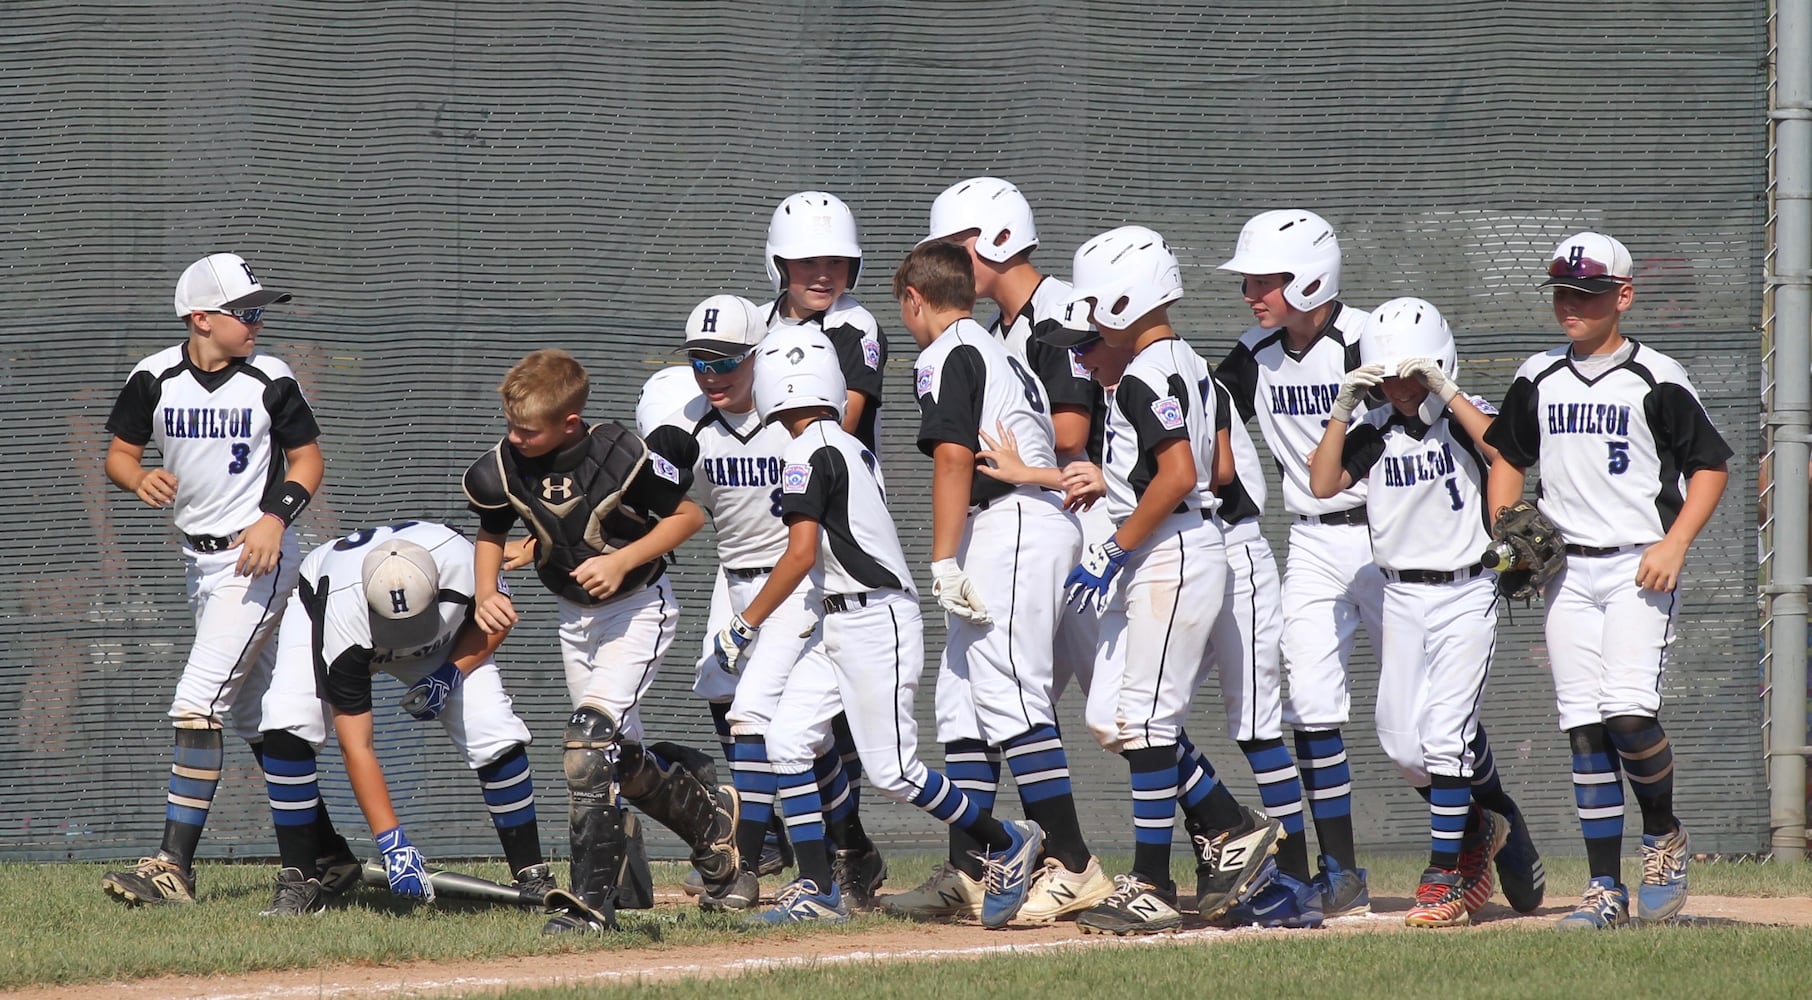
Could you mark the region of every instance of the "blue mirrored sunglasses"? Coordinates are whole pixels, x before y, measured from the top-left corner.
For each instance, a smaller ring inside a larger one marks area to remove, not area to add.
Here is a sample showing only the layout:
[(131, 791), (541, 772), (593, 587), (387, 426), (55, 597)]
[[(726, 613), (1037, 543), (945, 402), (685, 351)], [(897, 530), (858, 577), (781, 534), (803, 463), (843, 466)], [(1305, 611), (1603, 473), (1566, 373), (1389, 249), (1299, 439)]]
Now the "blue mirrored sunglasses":
[(1102, 343), (1101, 337), (1094, 337), (1075, 345), (1070, 348), (1072, 354), (1077, 358), (1082, 358), (1091, 352)]
[(209, 310), (207, 312), (232, 316), (245, 325), (253, 325), (261, 322), (265, 308), (260, 307), (240, 310)]
[(749, 357), (751, 352), (746, 352), (739, 355), (707, 360), (708, 359), (691, 358), (690, 363), (696, 374), (705, 374), (726, 375), (734, 372)]

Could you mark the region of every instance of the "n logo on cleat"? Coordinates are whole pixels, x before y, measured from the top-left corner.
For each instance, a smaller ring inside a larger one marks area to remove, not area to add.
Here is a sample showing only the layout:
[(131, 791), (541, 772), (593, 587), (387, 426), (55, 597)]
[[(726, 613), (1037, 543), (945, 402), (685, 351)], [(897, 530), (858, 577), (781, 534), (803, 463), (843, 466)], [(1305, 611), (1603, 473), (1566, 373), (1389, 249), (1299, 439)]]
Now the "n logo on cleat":
[(1217, 868), (1221, 871), (1242, 867), (1250, 853), (1250, 848), (1244, 845), (1230, 845), (1223, 851)]
[(947, 907), (963, 909), (968, 908), (967, 900), (960, 895), (950, 890), (939, 890), (939, 899)]
[(1152, 920), (1156, 919), (1163, 914), (1158, 900), (1149, 895), (1142, 895), (1128, 903), (1128, 910), (1143, 919)]

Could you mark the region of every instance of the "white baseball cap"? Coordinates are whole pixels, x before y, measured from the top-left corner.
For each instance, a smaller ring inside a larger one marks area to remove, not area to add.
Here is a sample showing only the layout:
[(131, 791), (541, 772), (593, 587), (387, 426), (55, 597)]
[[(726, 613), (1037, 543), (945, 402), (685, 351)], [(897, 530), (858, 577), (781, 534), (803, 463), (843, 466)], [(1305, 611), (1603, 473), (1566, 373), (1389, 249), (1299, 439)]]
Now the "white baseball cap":
[(1633, 281), (1633, 268), (1631, 256), (1624, 244), (1610, 236), (1594, 232), (1581, 232), (1564, 241), (1554, 250), (1548, 270), (1549, 278), (1541, 287), (1558, 286), (1595, 294), (1607, 292)]
[(748, 299), (736, 295), (722, 294), (709, 297), (695, 307), (688, 318), (685, 330), (685, 343), (678, 351), (688, 353), (710, 354), (720, 357), (733, 357), (743, 355), (753, 348), (767, 333), (767, 325), (756, 305)]
[(431, 645), (439, 635), (441, 624), (439, 612), (439, 569), (428, 550), (416, 543), (394, 538), (380, 544), (365, 557), (362, 567), (362, 578), (368, 607), (374, 647), (397, 650)]
[(190, 265), (180, 277), (175, 290), (174, 303), (176, 314), (185, 317), (196, 311), (216, 311), (261, 308), (270, 304), (291, 301), (291, 294), (263, 286), (245, 260), (235, 253), (212, 253)]

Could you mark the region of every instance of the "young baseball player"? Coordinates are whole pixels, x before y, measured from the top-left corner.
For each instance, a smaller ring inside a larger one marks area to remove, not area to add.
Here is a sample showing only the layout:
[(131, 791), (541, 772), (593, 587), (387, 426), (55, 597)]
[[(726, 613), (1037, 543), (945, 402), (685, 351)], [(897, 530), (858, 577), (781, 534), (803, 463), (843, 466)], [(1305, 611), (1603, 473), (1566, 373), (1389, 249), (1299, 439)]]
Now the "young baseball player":
[[(763, 423), (754, 411), (752, 353), (768, 330), (756, 305), (736, 295), (716, 295), (702, 301), (687, 318), (684, 346), (690, 365), (652, 377), (638, 411), (638, 427), (651, 449), (692, 470), (695, 493), (714, 520), (721, 579), (728, 581), (724, 605), (714, 604), (694, 689), (709, 701), (714, 716), (732, 738), (729, 760), (741, 807), (736, 833), (744, 871), (724, 897), (706, 899), (708, 907), (746, 908), (756, 902), (759, 864), (778, 786), (767, 757), (765, 736), (776, 704), (821, 609), (806, 580), (775, 613), (785, 619), (784, 627), (772, 628), (741, 657), (735, 674), (722, 670), (711, 639), (761, 588), (786, 548), (787, 530), (781, 518), (781, 455), (791, 438), (782, 426)], [(834, 743), (818, 748), (813, 764), (827, 808), (826, 825), (835, 848), (831, 866), (848, 905), (870, 907), (887, 870), (883, 857), (865, 834)], [(656, 408), (674, 411), (655, 418)]]
[(503, 631), (518, 621), (511, 599), (497, 587), (507, 533), (520, 517), (536, 538), (536, 575), (556, 597), (566, 681), (575, 707), (564, 732), (564, 765), (571, 802), (572, 895), (551, 904), (547, 932), (613, 930), (617, 881), (627, 846), (618, 794), (683, 838), (708, 888), (718, 893), (737, 875), (734, 790), (716, 790), (695, 776), (694, 752), (667, 744), (643, 746), (639, 704), (676, 629), (678, 610), (665, 570), (665, 556), (703, 525), (704, 513), (686, 496), (692, 472), (647, 447), (640, 437), (612, 422), (587, 424), (582, 415), (590, 390), (585, 369), (565, 351), (540, 349), (516, 364), (499, 385), (508, 434), (464, 473), (464, 490), (481, 523), (475, 553), (475, 621), (487, 635)]
[[(1351, 814), (1350, 773), (1341, 729), (1350, 715), (1349, 663), (1356, 627), (1362, 620), (1375, 644), (1379, 634), (1383, 579), (1372, 562), (1363, 483), (1328, 498), (1314, 497), (1308, 482), (1308, 460), (1321, 438), (1323, 425), (1346, 372), (1357, 366), (1358, 333), (1366, 315), (1339, 302), (1341, 254), (1332, 226), (1313, 212), (1292, 209), (1262, 212), (1243, 226), (1234, 257), (1219, 268), (1241, 274), (1243, 295), (1257, 322), (1241, 336), (1217, 370), (1245, 422), (1255, 418), (1279, 470), (1284, 507), (1293, 517), (1281, 590), (1283, 614), (1281, 656), (1287, 689), (1282, 718), (1292, 728), (1301, 787), (1306, 788), (1321, 855), (1316, 883), (1322, 887), (1327, 918), (1370, 911), (1365, 872), (1357, 868)], [(1307, 857), (1297, 792), (1276, 741), (1256, 740), (1242, 747), (1255, 773), (1278, 777), (1260, 785), (1266, 807), (1284, 819), (1288, 836), (1280, 850), (1280, 868), (1306, 871)]]
[[(1430, 802), (1432, 853), (1405, 923), (1419, 928), (1465, 925), (1492, 893), (1491, 864), (1509, 837), (1509, 820), (1492, 809), (1509, 801), (1500, 786), (1478, 795), (1472, 786), (1489, 754), (1479, 719), (1496, 633), (1496, 580), (1478, 561), (1489, 542), (1483, 505), (1484, 481), (1497, 452), (1482, 440), (1492, 421), (1490, 404), (1458, 391), (1455, 340), (1437, 308), (1421, 299), (1399, 297), (1374, 311), (1360, 338), (1360, 367), (1346, 374), (1310, 468), (1310, 488), (1317, 497), (1331, 497), (1360, 480), (1367, 482), (1369, 530), (1377, 564), (1386, 578), (1377, 715), (1379, 742), (1409, 782)], [(1375, 389), (1390, 403), (1355, 420), (1354, 410)], [(1507, 876), (1506, 894), (1517, 898)]]
[[(1198, 906), (1204, 919), (1213, 919), (1262, 888), (1276, 870), (1272, 860), (1281, 824), (1239, 804), (1223, 784), (1197, 770), (1197, 756), (1182, 749), (1183, 729), (1211, 628), (1225, 596), (1225, 550), (1213, 513), (1216, 464), (1213, 403), (1208, 367), (1172, 329), (1167, 306), (1183, 296), (1179, 263), (1158, 233), (1130, 225), (1096, 236), (1077, 250), (1073, 278), (1078, 310), (1086, 308), (1106, 343), (1132, 354), (1109, 400), (1104, 464), (1107, 512), (1117, 528), (1112, 536), (1090, 547), (1066, 581), (1070, 600), (1092, 602), (1102, 610), (1100, 643), (1087, 717), (1103, 744), (1129, 762), (1136, 836), (1132, 874), (1116, 877), (1116, 892), (1078, 917), (1085, 931), (1121, 934), (1161, 931), (1180, 924), (1176, 890), (1169, 875), (1172, 832), (1180, 790), (1187, 785), (1195, 802), (1184, 802), (1198, 858)], [(1085, 331), (1060, 331), (1047, 336), (1062, 347), (1090, 338)]]
[(420, 721), (437, 721), (478, 776), (484, 800), (519, 891), (541, 898), (556, 887), (541, 850), (528, 757), (529, 729), (514, 712), (492, 656), (507, 632), (484, 633), (472, 619), (474, 592), (474, 546), (454, 529), (423, 520), (366, 528), (319, 547), (306, 557), (279, 636), (275, 672), (263, 702), (264, 767), (282, 865), (268, 916), (297, 916), (322, 910), (321, 883), (308, 873), (321, 848), (315, 835), (315, 815), (320, 805), (315, 753), (326, 739), (326, 714), (330, 711), (352, 789), (383, 855), (393, 893), (434, 898), (421, 852), (410, 843), (393, 806), (374, 744), (372, 675), (381, 670), (410, 685), (402, 707)]
[[(947, 636), (936, 687), (938, 731), (950, 767), (1002, 754), (1013, 771), (1025, 815), (1044, 828), (1046, 856), (1040, 868), (1038, 906), (1027, 920), (1040, 923), (1089, 908), (1114, 890), (1083, 839), (1052, 701), (1052, 655), (1061, 610), (1063, 578), (1080, 557), (1080, 529), (1058, 492), (1036, 486), (1013, 486), (977, 473), (981, 428), (1002, 428), (1032, 465), (1054, 466), (1052, 426), (1042, 387), (1017, 356), (972, 318), (975, 282), (969, 253), (951, 242), (929, 241), (911, 251), (892, 277), (903, 323), (923, 350), (914, 362), (921, 419), (917, 445), (933, 460), (931, 564), (934, 594), (947, 614)], [(971, 840), (954, 832), (948, 859), (921, 888), (889, 899), (891, 911), (918, 917), (970, 916), (981, 900), (982, 865)], [(992, 808), (992, 781), (984, 796)]]
[(1688, 548), (1710, 518), (1728, 480), (1726, 462), (1733, 452), (1714, 427), (1679, 363), (1622, 333), (1620, 323), (1636, 297), (1631, 258), (1623, 243), (1603, 234), (1584, 231), (1563, 241), (1554, 252), (1544, 287), (1553, 287), (1553, 311), (1568, 344), (1532, 356), (1519, 369), (1485, 442), (1500, 452), (1489, 473), (1488, 508), (1498, 513), (1522, 498), (1527, 468), (1540, 466), (1537, 506), (1556, 526), (1567, 544), (1565, 566), (1547, 587), (1545, 632), (1561, 726), (1571, 741), (1576, 802), (1592, 876), (1578, 907), (1559, 921), (1561, 928), (1605, 928), (1627, 922), (1629, 900), (1619, 872), (1624, 810), (1622, 779), (1627, 776), (1643, 817), (1642, 874), (1634, 914), (1642, 920), (1666, 920), (1679, 912), (1686, 899), (1690, 838), (1673, 811), (1673, 754), (1658, 718), (1661, 682), (1678, 608), (1677, 586)]
[(878, 455), (878, 416), (882, 403), (883, 372), (889, 346), (874, 316), (849, 293), (857, 284), (863, 256), (854, 215), (843, 201), (827, 192), (809, 191), (788, 196), (774, 211), (768, 231), (764, 257), (769, 278), (778, 295), (774, 301), (762, 307), (770, 331), (799, 325), (818, 329), (835, 345), (849, 396), (841, 424)]
[[(171, 507), (182, 542), (187, 591), (197, 633), (168, 713), (177, 732), (161, 848), (132, 869), (106, 874), (101, 885), (109, 895), (129, 904), (195, 902), (193, 860), (223, 768), (223, 715), (230, 712), (236, 733), (259, 755), (259, 710), (276, 650), (266, 648), (297, 578), (299, 547), (291, 525), (321, 485), (324, 468), (316, 419), (288, 365), (256, 349), (266, 307), (291, 300), (290, 294), (263, 286), (242, 256), (215, 252), (191, 264), (180, 277), (173, 296), (176, 315), (186, 326), (187, 340), (140, 361), (121, 389), (106, 425), (113, 436), (104, 465), (112, 483), (155, 508)], [(356, 864), (321, 813), (324, 839), (336, 856), (310, 868), (340, 884), (357, 877)], [(155, 441), (163, 466), (145, 469), (143, 451)]]
[[(964, 829), (986, 849), (982, 923), (995, 928), (1010, 922), (1025, 900), (1030, 871), (1045, 837), (1033, 820), (1003, 822), (979, 810), (960, 789), (919, 761), (913, 705), (923, 662), (922, 627), (916, 593), (886, 502), (884, 484), (874, 455), (838, 424), (838, 409), (847, 397), (832, 345), (814, 330), (771, 332), (757, 351), (754, 398), (762, 420), (781, 424), (792, 437), (784, 455), (782, 502), (789, 544), (761, 590), (716, 638), (721, 657), (732, 669), (784, 602), (808, 577), (821, 588), (823, 614), (785, 688), (768, 731), (768, 746), (802, 877), (782, 890), (775, 908), (755, 918), (768, 923), (847, 920), (842, 897), (824, 852), (818, 784), (810, 772), (812, 747), (821, 745), (835, 704), (844, 708), (866, 774), (882, 794)], [(815, 658), (829, 661), (832, 683), (822, 684), (823, 672), (804, 663)], [(770, 627), (792, 627), (782, 619)]]

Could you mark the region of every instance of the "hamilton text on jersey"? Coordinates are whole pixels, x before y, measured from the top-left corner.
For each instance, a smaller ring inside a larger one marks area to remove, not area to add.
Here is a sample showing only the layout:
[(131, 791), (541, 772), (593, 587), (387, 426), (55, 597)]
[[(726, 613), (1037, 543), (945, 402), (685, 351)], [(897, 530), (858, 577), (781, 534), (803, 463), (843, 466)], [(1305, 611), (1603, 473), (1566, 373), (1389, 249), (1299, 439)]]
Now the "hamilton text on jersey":
[(1449, 446), (1443, 443), (1438, 450), (1431, 449), (1421, 453), (1398, 456), (1383, 456), (1384, 484), (1391, 487), (1405, 487), (1454, 475), (1456, 467), (1454, 457)]
[(167, 438), (249, 438), (253, 430), (253, 408), (163, 407), (164, 432)]
[(770, 487), (779, 483), (782, 464), (778, 456), (734, 456), (730, 457), (707, 457), (700, 462), (707, 479), (712, 485), (727, 486)]
[(1289, 415), (1325, 414), (1331, 410), (1340, 388), (1339, 384), (1311, 384), (1307, 385), (1269, 385), (1272, 413)]
[(1625, 405), (1594, 403), (1555, 403), (1547, 405), (1547, 429), (1550, 434), (1576, 433), (1585, 434), (1603, 434), (1627, 437), (1632, 407)]

